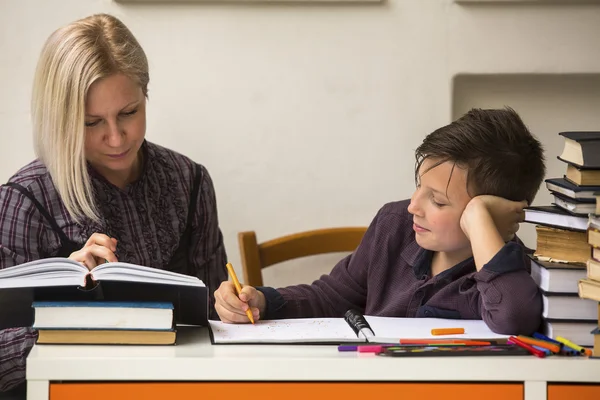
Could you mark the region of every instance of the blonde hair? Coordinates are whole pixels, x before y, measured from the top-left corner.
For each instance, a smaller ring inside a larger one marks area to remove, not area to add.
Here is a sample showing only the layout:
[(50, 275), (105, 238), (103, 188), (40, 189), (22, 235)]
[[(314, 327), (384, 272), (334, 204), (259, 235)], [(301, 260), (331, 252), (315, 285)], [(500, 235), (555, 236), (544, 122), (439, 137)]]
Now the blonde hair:
[(35, 151), (38, 158), (44, 163), (67, 210), (78, 223), (86, 217), (96, 222), (100, 220), (94, 198), (93, 189), (88, 171), (84, 148), (85, 140), (85, 101), (88, 90), (95, 81), (117, 73), (122, 73), (139, 84), (146, 97), (149, 78), (147, 58), (141, 46), (127, 27), (116, 17), (105, 14), (98, 14), (74, 22), (53, 32), (42, 49), (35, 74), (32, 99), (32, 117)]

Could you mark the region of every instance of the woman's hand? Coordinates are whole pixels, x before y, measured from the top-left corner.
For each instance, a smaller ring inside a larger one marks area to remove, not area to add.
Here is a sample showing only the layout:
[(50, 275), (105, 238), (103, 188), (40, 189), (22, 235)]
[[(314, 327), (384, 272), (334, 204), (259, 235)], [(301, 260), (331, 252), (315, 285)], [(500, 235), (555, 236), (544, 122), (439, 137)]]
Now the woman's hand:
[(104, 234), (98, 233), (94, 233), (89, 238), (82, 249), (72, 253), (69, 257), (69, 259), (80, 262), (90, 270), (105, 262), (114, 262), (118, 261), (114, 253), (116, 251), (117, 241), (115, 238), (111, 238)]

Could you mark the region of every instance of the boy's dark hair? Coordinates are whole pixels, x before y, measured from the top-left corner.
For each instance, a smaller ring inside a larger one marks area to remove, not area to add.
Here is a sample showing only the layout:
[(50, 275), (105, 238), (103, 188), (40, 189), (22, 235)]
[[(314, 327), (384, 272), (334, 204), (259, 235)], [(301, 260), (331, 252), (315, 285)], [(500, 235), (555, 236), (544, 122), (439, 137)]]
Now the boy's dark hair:
[(543, 148), (541, 144), (529, 131), (519, 116), (512, 108), (507, 107), (503, 109), (472, 109), (459, 119), (430, 133), (416, 151), (416, 159), (415, 178), (418, 183), (420, 167), (425, 159), (434, 158), (439, 160), (435, 166), (447, 161), (453, 162), (457, 165), (468, 169), (467, 182), (467, 190), (472, 196), (485, 194), (498, 196), (515, 201), (526, 200), (530, 205), (535, 196), (545, 175)]

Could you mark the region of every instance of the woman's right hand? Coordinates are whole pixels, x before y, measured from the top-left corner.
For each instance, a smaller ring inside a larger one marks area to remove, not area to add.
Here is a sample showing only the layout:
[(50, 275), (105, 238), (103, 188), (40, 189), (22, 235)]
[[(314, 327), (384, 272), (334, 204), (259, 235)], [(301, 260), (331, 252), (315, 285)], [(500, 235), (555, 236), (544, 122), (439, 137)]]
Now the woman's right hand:
[(82, 249), (72, 253), (69, 257), (69, 259), (80, 262), (90, 270), (105, 262), (114, 262), (118, 261), (114, 253), (116, 250), (117, 241), (115, 238), (111, 238), (104, 234), (98, 233), (94, 233), (89, 238)]
[(224, 281), (214, 293), (215, 301), (215, 308), (221, 320), (227, 323), (250, 323), (249, 319), (245, 311), (250, 307), (255, 321), (259, 320), (261, 314), (264, 314), (266, 303), (264, 294), (251, 286), (243, 286), (242, 291), (238, 297), (233, 281)]

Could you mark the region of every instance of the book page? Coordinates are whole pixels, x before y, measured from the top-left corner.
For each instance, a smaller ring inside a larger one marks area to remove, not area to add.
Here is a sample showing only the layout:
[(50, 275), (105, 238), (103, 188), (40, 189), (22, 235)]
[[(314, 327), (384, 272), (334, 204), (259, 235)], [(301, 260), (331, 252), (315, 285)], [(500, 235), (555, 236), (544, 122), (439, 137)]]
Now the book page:
[(50, 258), (46, 259), (41, 259), (0, 270), (0, 288), (8, 288), (29, 287), (85, 285), (85, 277), (88, 272), (87, 268), (78, 262), (64, 258)]
[(173, 272), (150, 267), (121, 262), (114, 262), (99, 265), (90, 272), (95, 280), (129, 281), (134, 282), (142, 282), (164, 284), (185, 285), (190, 286), (205, 287), (204, 283), (197, 277), (180, 274)]
[[(509, 335), (502, 335), (492, 332), (482, 320), (443, 319), (435, 318), (399, 318), (368, 316), (364, 316), (375, 333), (375, 338), (369, 341), (384, 343), (396, 343), (401, 339), (446, 339), (450, 338), (463, 339), (485, 339), (496, 340), (507, 339)], [(465, 334), (441, 335), (432, 335), (431, 330), (437, 328), (464, 328)]]
[(255, 325), (249, 324), (229, 324), (218, 321), (209, 321), (210, 327), (215, 343), (316, 343), (320, 342), (335, 343), (364, 341), (364, 339), (359, 339), (343, 318), (315, 318), (312, 319), (258, 320)]

